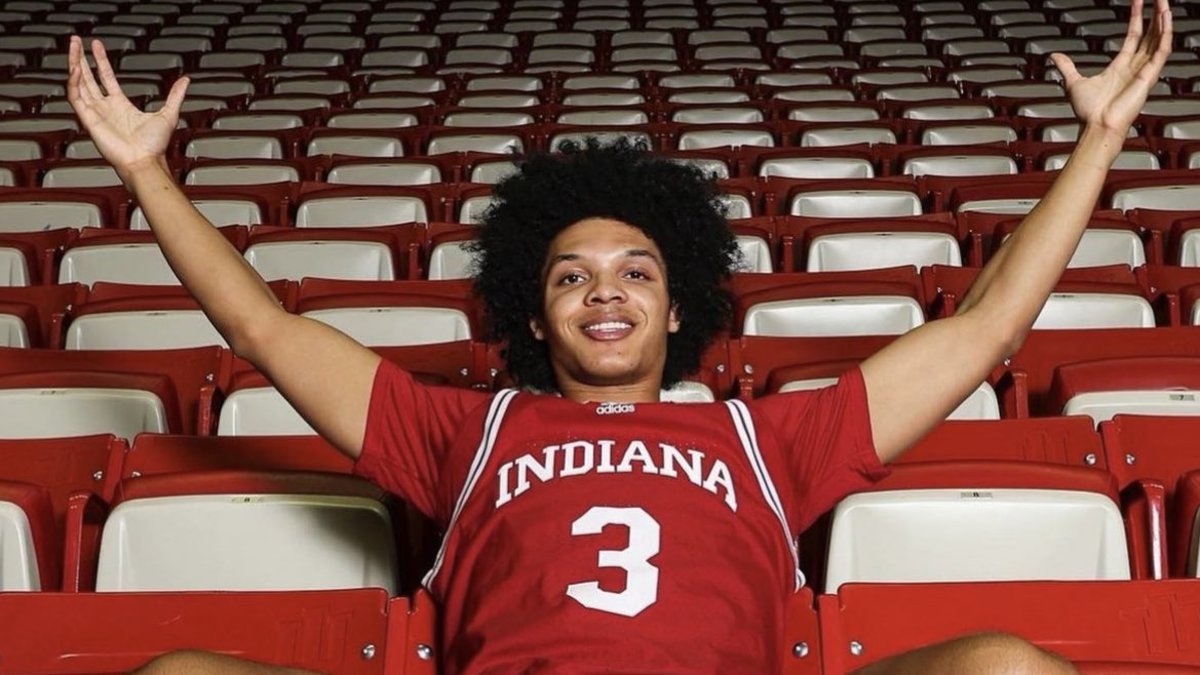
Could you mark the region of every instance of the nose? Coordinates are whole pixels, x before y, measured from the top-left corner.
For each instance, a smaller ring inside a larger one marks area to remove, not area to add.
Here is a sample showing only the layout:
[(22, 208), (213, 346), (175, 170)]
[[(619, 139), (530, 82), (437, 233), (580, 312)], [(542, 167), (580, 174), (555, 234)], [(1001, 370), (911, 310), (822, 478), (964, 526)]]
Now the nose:
[(623, 302), (626, 298), (625, 290), (615, 275), (608, 273), (602, 273), (594, 276), (587, 297), (587, 304), (607, 304), (613, 302)]

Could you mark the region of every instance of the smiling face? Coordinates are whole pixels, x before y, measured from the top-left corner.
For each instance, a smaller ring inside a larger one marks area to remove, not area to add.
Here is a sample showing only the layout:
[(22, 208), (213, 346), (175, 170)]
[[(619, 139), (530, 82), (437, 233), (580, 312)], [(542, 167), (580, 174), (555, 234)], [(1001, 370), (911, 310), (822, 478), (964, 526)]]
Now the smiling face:
[(543, 268), (542, 316), (530, 322), (535, 338), (546, 341), (557, 384), (563, 395), (574, 400), (621, 401), (657, 401), (669, 335), (680, 327), (667, 292), (665, 264), (658, 246), (639, 229), (615, 220), (604, 218), (587, 218), (564, 229), (551, 242)]

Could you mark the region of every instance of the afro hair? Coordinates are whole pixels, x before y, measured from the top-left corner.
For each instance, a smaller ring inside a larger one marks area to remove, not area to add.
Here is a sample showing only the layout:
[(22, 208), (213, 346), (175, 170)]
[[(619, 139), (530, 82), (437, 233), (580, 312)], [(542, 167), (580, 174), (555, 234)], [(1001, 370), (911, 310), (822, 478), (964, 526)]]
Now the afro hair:
[(727, 221), (717, 186), (697, 168), (654, 156), (643, 147), (621, 139), (607, 144), (590, 137), (584, 143), (564, 145), (561, 154), (533, 154), (519, 164), (519, 170), (495, 185), (493, 203), (483, 216), (478, 241), (473, 245), (476, 256), (475, 291), (485, 302), (489, 339), (503, 343), (508, 372), (519, 385), (547, 392), (558, 391), (546, 344), (531, 335), (530, 320), (541, 315), (543, 296), (542, 268), (551, 242), (566, 227), (591, 217), (607, 217), (639, 228), (660, 248), (667, 269), (667, 291), (681, 323), (679, 332), (669, 334), (661, 386), (670, 387), (698, 368), (702, 352), (730, 321), (733, 298), (725, 283), (740, 260), (739, 248)]

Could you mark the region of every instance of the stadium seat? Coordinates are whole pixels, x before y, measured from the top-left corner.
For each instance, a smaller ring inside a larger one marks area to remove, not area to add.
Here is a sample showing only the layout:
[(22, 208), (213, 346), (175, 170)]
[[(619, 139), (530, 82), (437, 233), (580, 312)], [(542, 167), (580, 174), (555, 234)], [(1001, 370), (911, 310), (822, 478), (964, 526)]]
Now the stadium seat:
[[(105, 349), (174, 349), (213, 345), (228, 347), (226, 341), (200, 309), (198, 304), (181, 286), (157, 286), (117, 284), (97, 282), (86, 300), (73, 306), (67, 316), (63, 342), (66, 349), (100, 350)], [(283, 305), (287, 306), (290, 288), (285, 281), (268, 284)]]
[(244, 255), (253, 268), (267, 280), (287, 279), (298, 280), (307, 277), (368, 280), (388, 280), (400, 278), (416, 278), (420, 270), (418, 261), (424, 232), (414, 224), (375, 227), (333, 228), (296, 228), (259, 226), (251, 230)]
[(328, 474), (213, 472), (145, 476), (120, 482), (101, 537), (96, 576), (97, 591), (164, 590), (289, 590), (379, 587), (394, 595), (398, 586), (397, 557), (391, 519), (382, 490), (359, 479)]
[(899, 335), (924, 323), (923, 306), (912, 296), (912, 288), (903, 284), (854, 280), (841, 281), (844, 275), (829, 274), (773, 275), (776, 286), (738, 293), (736, 303), (736, 314), (741, 320), (737, 322), (743, 335), (811, 337), (838, 335)]
[(44, 348), (59, 346), (63, 316), (70, 306), (83, 302), (86, 295), (86, 288), (79, 284), (62, 284), (62, 285), (6, 287), (0, 286), (0, 346)]
[(1141, 497), (1148, 502), (1138, 515), (1146, 528), (1158, 536), (1146, 543), (1150, 555), (1158, 557), (1158, 578), (1168, 576), (1195, 578), (1196, 571), (1194, 522), (1197, 502), (1194, 480), (1190, 477), (1200, 465), (1200, 458), (1192, 441), (1193, 435), (1200, 427), (1200, 419), (1193, 417), (1173, 417), (1119, 414), (1099, 426), (1111, 470), (1116, 476), (1126, 498)]
[[(252, 370), (248, 364), (237, 365), (219, 415), (217, 434), (224, 436), (299, 434), (304, 435), (315, 433), (311, 428), (273, 386), (260, 374)], [(448, 385), (468, 388), (487, 380), (476, 370), (476, 349), (471, 341), (456, 342), (396, 347), (375, 347), (376, 352), (408, 369), (420, 380), (429, 384)]]
[(0, 591), (25, 591), (56, 590), (59, 582), (58, 548), (55, 544), (53, 521), (48, 494), (44, 488), (28, 483), (0, 480)]
[(112, 193), (102, 189), (84, 190), (31, 190), (9, 189), (0, 194), (0, 232), (9, 233), (29, 232), (63, 228), (101, 227), (112, 223), (114, 217)]
[(1014, 411), (1012, 416), (1023, 417), (1030, 413), (1060, 415), (1061, 407), (1056, 408), (1050, 396), (1055, 369), (1061, 365), (1106, 359), (1144, 357), (1191, 357), (1195, 355), (1195, 329), (1191, 327), (1161, 328), (1090, 329), (1085, 332), (1065, 330), (1032, 331), (1026, 337), (1020, 348), (1011, 356), (1009, 368), (1014, 375), (999, 392), (1004, 409)]
[[(384, 660), (403, 670), (405, 660), (412, 661), (407, 672), (423, 673), (415, 644), (403, 650), (406, 635), (417, 623), (428, 622), (432, 630), (432, 607), (427, 595), (422, 594), (419, 607), (403, 597), (389, 599), (380, 588), (325, 591), (299, 591), (72, 593), (16, 593), (0, 595), (0, 613), (23, 617), (0, 637), (8, 668), (33, 675), (48, 675), (71, 670), (124, 672), (139, 668), (158, 655), (182, 649), (200, 649), (289, 667), (351, 675), (369, 675), (381, 671)], [(389, 633), (395, 636), (395, 655), (385, 647)], [(412, 639), (430, 643), (431, 630)], [(324, 647), (326, 638), (336, 633), (335, 645)]]
[(1159, 356), (1105, 359), (1064, 364), (1055, 369), (1049, 401), (1052, 410), (1061, 407), (1063, 415), (1087, 415), (1096, 425), (1118, 414), (1179, 415), (1200, 415), (1200, 359), (1183, 357), (1163, 357)]
[(1130, 565), (1114, 477), (1097, 469), (1006, 462), (912, 464), (894, 467), (891, 475), (873, 485), (869, 491), (852, 494), (841, 501), (833, 513), (825, 582), (825, 592), (832, 593), (847, 582), (973, 581), (1130, 579)]
[(867, 221), (841, 224), (837, 223), (816, 226), (805, 231), (803, 241), (806, 252), (806, 269), (810, 272), (876, 269), (913, 264), (918, 269), (931, 265), (962, 266), (963, 259), (955, 228), (930, 222), (879, 219), (875, 222)]
[(0, 432), (5, 438), (33, 438), (110, 433), (129, 439), (141, 431), (206, 433), (211, 420), (211, 396), (224, 371), (222, 351), (217, 347), (180, 350), (135, 351), (73, 351), (0, 348), (0, 395), (4, 400), (0, 413), (3, 417)]
[(868, 218), (913, 216), (923, 213), (922, 203), (910, 184), (879, 182), (868, 185), (867, 181), (855, 181), (847, 180), (839, 183), (834, 181), (817, 182), (795, 185), (788, 191), (785, 204), (786, 213), (796, 216), (835, 218)]
[(413, 187), (401, 188), (393, 187), (385, 189), (364, 187), (350, 187), (317, 189), (306, 192), (301, 196), (296, 210), (295, 223), (297, 228), (366, 227), (415, 222), (428, 222), (431, 218), (431, 199), (426, 191)]
[[(1189, 642), (1171, 629), (1173, 617), (1186, 615), (1188, 606), (1200, 599), (1200, 582), (1193, 581), (1137, 581), (1116, 583), (1103, 581), (1035, 581), (995, 583), (845, 584), (836, 595), (822, 595), (818, 601), (825, 672), (848, 672), (913, 648), (970, 634), (997, 631), (1015, 635), (1069, 659), (1083, 673), (1114, 675), (1118, 673), (1181, 674), (1194, 672), (1197, 661)], [(907, 620), (915, 612), (926, 618), (921, 621)]]
[(297, 310), (299, 314), (332, 325), (366, 346), (397, 346), (466, 340), (481, 336), (475, 305), (469, 299), (471, 291), (470, 283), (465, 281), (423, 282), (406, 281), (390, 282), (338, 282), (310, 279), (301, 284)]

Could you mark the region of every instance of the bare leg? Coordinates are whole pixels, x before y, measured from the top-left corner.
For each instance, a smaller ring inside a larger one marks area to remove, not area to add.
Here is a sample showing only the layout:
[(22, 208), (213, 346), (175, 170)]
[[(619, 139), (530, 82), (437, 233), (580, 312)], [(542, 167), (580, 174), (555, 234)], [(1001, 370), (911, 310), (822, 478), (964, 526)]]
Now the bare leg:
[(885, 659), (854, 671), (854, 675), (1077, 675), (1077, 671), (1071, 663), (1020, 638), (1005, 633), (979, 633), (931, 645)]
[(137, 675), (206, 675), (219, 673), (223, 675), (315, 675), (310, 671), (290, 668), (257, 662), (214, 653), (195, 650), (181, 650), (161, 655), (153, 659), (141, 668), (133, 672)]

